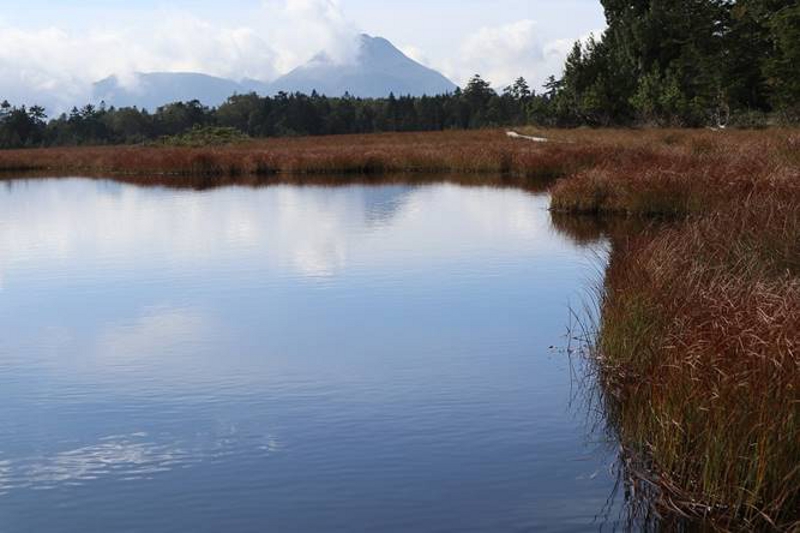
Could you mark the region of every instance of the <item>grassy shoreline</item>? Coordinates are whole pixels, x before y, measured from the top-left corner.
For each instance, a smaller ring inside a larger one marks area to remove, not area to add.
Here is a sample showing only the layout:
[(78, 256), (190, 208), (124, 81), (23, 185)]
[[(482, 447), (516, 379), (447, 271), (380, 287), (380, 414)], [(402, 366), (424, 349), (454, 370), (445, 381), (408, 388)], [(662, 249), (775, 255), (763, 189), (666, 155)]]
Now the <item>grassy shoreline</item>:
[(776, 136), (766, 132), (743, 135), (718, 134), (717, 139), (699, 136), (692, 142), (672, 144), (614, 164), (601, 163), (557, 182), (552, 189), (552, 206), (557, 212), (630, 215), (674, 221), (669, 225), (634, 234), (617, 234), (612, 240), (611, 262), (600, 297), (600, 322), (595, 343), (587, 348), (597, 376), (608, 427), (624, 446), (629, 477), (641, 485), (663, 510), (701, 520), (719, 530), (794, 530), (800, 527), (800, 241), (800, 135)]
[(800, 528), (800, 343), (800, 133), (796, 130), (733, 131), (639, 130), (535, 131), (555, 142), (541, 144), (507, 138), (502, 130), (278, 139), (204, 148), (117, 147), (0, 151), (0, 172), (109, 173), (131, 183), (204, 187), (225, 182), (259, 184), (265, 179), (296, 183), (334, 180), (333, 175), (349, 174), (355, 181), (392, 173), (438, 175), (466, 183), (551, 190), (553, 215), (565, 226), (576, 215), (606, 214), (657, 220), (669, 218), (673, 223), (634, 232), (613, 232), (611, 260), (601, 298), (602, 317), (591, 353), (610, 427), (637, 463), (636, 475), (658, 489), (662, 506), (675, 512), (708, 520), (715, 528)]
[(771, 138), (766, 131), (761, 137), (727, 136), (643, 155), (641, 165), (632, 159), (617, 165), (600, 164), (557, 182), (552, 190), (552, 206), (557, 212), (634, 215), (647, 218), (669, 218), (674, 223), (635, 234), (619, 234), (612, 239), (611, 261), (600, 297), (600, 322), (595, 343), (587, 348), (597, 376), (607, 423), (625, 449), (629, 477), (644, 485), (663, 510), (698, 519), (716, 529), (771, 529), (793, 531), (800, 526), (800, 229), (800, 137)]
[(744, 206), (702, 217), (693, 217), (667, 228), (616, 240), (601, 299), (601, 324), (592, 354), (609, 424), (637, 468), (637, 476), (660, 487), (659, 502), (665, 509), (704, 519), (720, 529), (796, 529), (800, 504), (800, 415), (800, 203), (774, 198), (751, 200)]
[[(0, 150), (0, 173), (30, 171), (129, 174), (197, 175), (350, 174), (423, 173), (497, 173), (552, 178), (574, 175), (584, 170), (661, 164), (675, 159), (677, 153), (701, 149), (719, 144), (720, 135), (706, 131), (689, 132), (680, 130), (531, 130), (527, 132), (549, 138), (553, 142), (546, 144), (507, 138), (503, 129), (422, 133), (397, 133), (268, 139), (202, 147), (163, 145), (107, 146), (6, 150)], [(731, 136), (749, 142), (790, 142), (793, 138), (790, 130), (773, 130), (768, 134), (757, 132), (731, 132)]]
[(534, 150), (529, 144), (507, 139), (503, 131), (489, 130), (474, 132), (457, 132), (362, 135), (268, 139), (228, 145), (200, 147), (148, 146), (115, 146), (58, 148), (0, 151), (0, 172), (42, 171), (59, 172), (85, 172), (142, 175), (150, 174), (236, 176), (240, 175), (315, 174), (457, 173), (510, 173), (552, 176), (562, 175), (581, 161), (571, 162), (571, 157), (558, 147), (553, 151)]

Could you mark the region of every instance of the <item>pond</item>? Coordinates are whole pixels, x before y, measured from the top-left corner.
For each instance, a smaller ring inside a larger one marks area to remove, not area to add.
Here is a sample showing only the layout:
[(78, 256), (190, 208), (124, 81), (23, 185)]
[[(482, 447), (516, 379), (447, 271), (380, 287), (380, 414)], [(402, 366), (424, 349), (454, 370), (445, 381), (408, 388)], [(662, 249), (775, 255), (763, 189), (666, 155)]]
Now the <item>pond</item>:
[(586, 414), (574, 404), (575, 386), (569, 357), (564, 353), (571, 306), (580, 306), (604, 267), (604, 240), (570, 237), (552, 223), (546, 194), (508, 188), (470, 187), (448, 182), (332, 185), (231, 186), (201, 190), (143, 187), (101, 179), (63, 178), (4, 181), (0, 190), (0, 531), (295, 532), (595, 531), (606, 523), (613, 486), (613, 450), (589, 433)]

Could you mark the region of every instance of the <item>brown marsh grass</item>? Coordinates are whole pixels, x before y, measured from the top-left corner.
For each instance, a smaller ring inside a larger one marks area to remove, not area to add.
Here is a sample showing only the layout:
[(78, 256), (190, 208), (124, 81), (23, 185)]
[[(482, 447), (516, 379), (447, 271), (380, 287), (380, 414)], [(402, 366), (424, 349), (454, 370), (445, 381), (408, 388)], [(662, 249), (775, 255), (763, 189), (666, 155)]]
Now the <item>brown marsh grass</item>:
[(502, 131), (493, 131), (356, 135), (271, 139), (222, 146), (196, 147), (122, 146), (59, 148), (0, 151), (0, 172), (43, 171), (59, 173), (82, 172), (146, 175), (160, 174), (175, 175), (201, 175), (344, 174), (433, 173), (437, 172), (523, 174), (533, 177), (559, 177), (575, 171), (601, 157), (600, 149), (589, 147), (574, 155), (566, 145), (553, 145), (552, 149), (542, 150), (530, 143), (507, 139)]
[(706, 213), (729, 209), (752, 196), (777, 194), (800, 197), (800, 134), (787, 132), (733, 132), (729, 133), (700, 132), (677, 134), (666, 144), (657, 142), (622, 150), (613, 157), (592, 166), (586, 166), (568, 179), (560, 181), (553, 189), (553, 209), (569, 212), (677, 216)]
[(601, 323), (594, 353), (607, 419), (628, 453), (628, 461), (638, 469), (636, 475), (660, 488), (659, 504), (671, 511), (705, 519), (719, 529), (769, 529), (794, 530), (800, 526), (800, 283), (800, 203), (780, 197), (751, 197), (741, 205), (706, 216), (691, 218), (671, 228), (616, 240), (601, 300)]
[(665, 511), (703, 520), (716, 529), (771, 529), (793, 531), (800, 528), (800, 135), (791, 131), (761, 132), (664, 132), (660, 143), (656, 132), (646, 132), (641, 143), (621, 150), (615, 156), (557, 182), (551, 190), (554, 212), (635, 215), (676, 221), (640, 232), (613, 232), (611, 262), (601, 294), (601, 316), (595, 344), (591, 347), (608, 423), (624, 447), (628, 476)]
[(553, 209), (571, 212), (616, 212), (634, 214), (679, 214), (687, 212), (709, 212), (726, 203), (739, 200), (757, 191), (800, 188), (800, 134), (792, 130), (736, 131), (723, 132), (672, 130), (530, 130), (553, 141), (545, 145), (506, 137), (503, 130), (482, 130), (423, 133), (403, 133), (270, 139), (204, 147), (144, 146), (115, 146), (36, 149), (0, 151), (0, 172), (96, 173), (137, 176), (252, 176), (330, 174), (382, 175), (393, 173), (446, 173), (500, 175), (534, 179), (554, 179), (568, 177), (553, 188)]
[(723, 530), (800, 530), (800, 135), (791, 131), (761, 132), (664, 132), (660, 140), (655, 132), (646, 132), (638, 143), (622, 148), (612, 157), (558, 181), (552, 189), (553, 220), (568, 228), (565, 217), (581, 214), (619, 214), (672, 219), (673, 223), (655, 225), (644, 231), (607, 231), (612, 243), (611, 262), (601, 294), (600, 323), (591, 353), (607, 422), (623, 446), (624, 475), (631, 487), (666, 515), (702, 520), (704, 527)]

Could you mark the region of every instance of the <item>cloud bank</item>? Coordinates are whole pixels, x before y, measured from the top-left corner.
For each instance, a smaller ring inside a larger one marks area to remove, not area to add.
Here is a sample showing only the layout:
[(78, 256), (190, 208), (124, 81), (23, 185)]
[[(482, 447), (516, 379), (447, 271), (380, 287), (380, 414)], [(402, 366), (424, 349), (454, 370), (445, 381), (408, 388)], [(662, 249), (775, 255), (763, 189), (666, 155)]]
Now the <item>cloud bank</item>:
[[(490, 80), (496, 88), (504, 88), (521, 76), (525, 77), (538, 92), (549, 75), (558, 77), (562, 74), (564, 62), (576, 41), (585, 41), (592, 34), (599, 36), (603, 30), (597, 29), (583, 36), (567, 39), (544, 41), (539, 37), (540, 33), (538, 25), (535, 21), (528, 19), (501, 26), (482, 28), (463, 42), (461, 49), (461, 65), (452, 65), (461, 81), (478, 72), (486, 79)], [(464, 68), (472, 70), (467, 72)]]
[(51, 109), (62, 110), (89, 101), (92, 83), (116, 73), (123, 82), (134, 83), (133, 73), (163, 71), (198, 72), (240, 80), (246, 78), (268, 81), (307, 60), (322, 49), (338, 61), (348, 61), (356, 55), (356, 27), (347, 21), (334, 0), (283, 0), (264, 2), (260, 10), (243, 25), (227, 26), (200, 19), (187, 12), (175, 10), (158, 10), (146, 27), (124, 27), (84, 32), (72, 32), (56, 27), (30, 30), (0, 24), (0, 98), (17, 103), (44, 103)]
[[(115, 74), (125, 83), (135, 83), (133, 73), (162, 71), (197, 72), (239, 80), (246, 78), (269, 81), (303, 63), (322, 50), (336, 61), (344, 63), (354, 60), (357, 54), (357, 37), (361, 30), (344, 13), (337, 0), (263, 0), (243, 23), (234, 24), (205, 20), (183, 10), (157, 10), (137, 23), (127, 21), (88, 31), (72, 31), (55, 26), (32, 29), (4, 25), (0, 18), (0, 100), (6, 99), (17, 104), (44, 104), (52, 114), (90, 101), (92, 83)], [(522, 20), (506, 25), (481, 28), (449, 50), (423, 50), (411, 43), (396, 43), (413, 58), (428, 66), (442, 71), (461, 86), (475, 73), (480, 73), (500, 88), (524, 74), (537, 87), (550, 74), (559, 74), (563, 60), (572, 45), (571, 39), (543, 43), (539, 38), (537, 24), (532, 20)]]

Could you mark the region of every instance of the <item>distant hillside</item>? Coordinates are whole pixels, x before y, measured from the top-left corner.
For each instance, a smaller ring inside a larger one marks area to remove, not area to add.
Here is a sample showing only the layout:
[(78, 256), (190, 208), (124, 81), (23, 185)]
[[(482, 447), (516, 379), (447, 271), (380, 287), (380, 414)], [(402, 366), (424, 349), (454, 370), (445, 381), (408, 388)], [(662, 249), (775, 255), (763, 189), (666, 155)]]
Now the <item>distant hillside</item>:
[(309, 93), (313, 91), (330, 96), (342, 96), (345, 92), (358, 97), (385, 97), (390, 94), (419, 96), (441, 94), (455, 91), (456, 85), (441, 74), (410, 59), (384, 38), (361, 35), (358, 55), (352, 64), (337, 64), (324, 53), (320, 53), (310, 61), (269, 84), (250, 79), (241, 82), (197, 73), (136, 73), (132, 83), (122, 83), (116, 75), (93, 84), (93, 102), (98, 103), (103, 101), (110, 106), (122, 107), (135, 106), (152, 110), (170, 102), (197, 100), (208, 106), (218, 106), (232, 95), (254, 92), (264, 95), (273, 95), (280, 91)]
[(209, 106), (216, 106), (224, 102), (227, 98), (235, 93), (250, 92), (244, 90), (242, 85), (234, 81), (197, 73), (136, 73), (132, 83), (122, 84), (117, 76), (112, 76), (94, 84), (93, 91), (93, 101), (97, 103), (104, 101), (108, 106), (125, 107), (135, 106), (152, 110), (167, 103), (179, 101), (188, 101), (196, 99)]
[(332, 96), (340, 96), (347, 92), (356, 97), (385, 97), (390, 94), (419, 96), (440, 94), (455, 91), (456, 85), (438, 72), (423, 66), (409, 58), (385, 39), (362, 34), (359, 53), (354, 63), (345, 65), (335, 64), (326, 54), (319, 54), (308, 63), (294, 70), (270, 84), (269, 88), (272, 93), (279, 91), (309, 93), (314, 90), (321, 94)]

